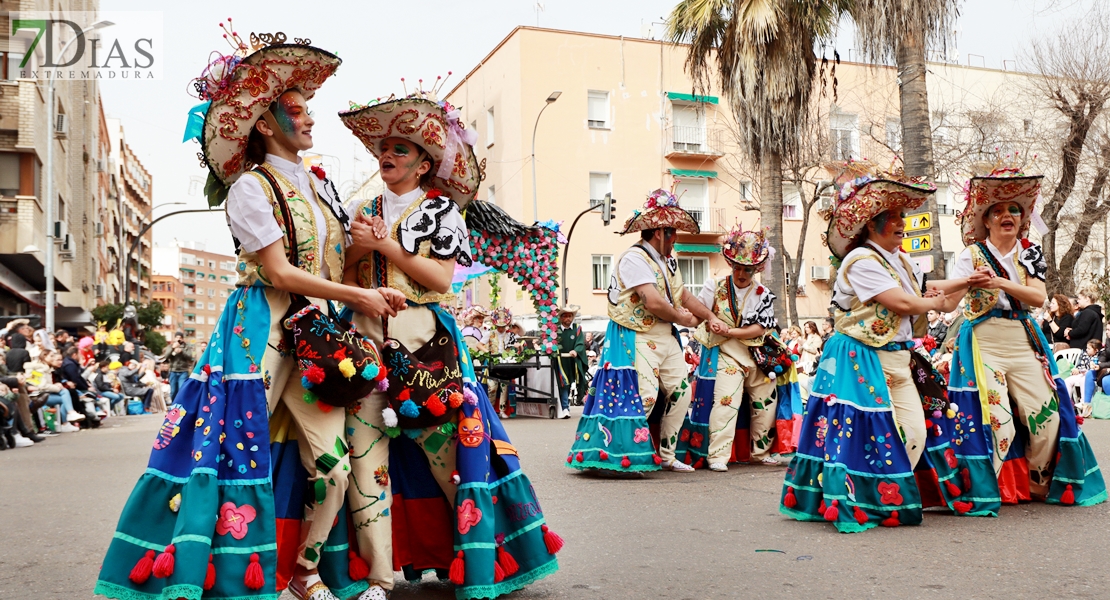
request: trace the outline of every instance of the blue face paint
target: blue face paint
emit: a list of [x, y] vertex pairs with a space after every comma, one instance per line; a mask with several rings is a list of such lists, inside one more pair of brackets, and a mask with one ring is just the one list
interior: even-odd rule
[[298, 129], [302, 126], [306, 115], [305, 109], [300, 105], [296, 101], [291, 95], [285, 94], [274, 104], [272, 112], [279, 129], [287, 136], [293, 136]]

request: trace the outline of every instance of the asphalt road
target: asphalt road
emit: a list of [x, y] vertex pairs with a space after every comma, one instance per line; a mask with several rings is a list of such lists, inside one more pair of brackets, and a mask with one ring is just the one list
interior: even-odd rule
[[[1110, 578], [1104, 557], [1110, 554], [1110, 503], [1091, 508], [1068, 508], [1031, 504], [1004, 508], [999, 519], [961, 518], [929, 512], [922, 527], [879, 528], [855, 535], [838, 534], [830, 525], [794, 522], [779, 515], [777, 505], [784, 467], [732, 467], [728, 473], [655, 473], [642, 480], [598, 480], [571, 472], [563, 462], [576, 425], [576, 420], [513, 419], [506, 425], [541, 499], [548, 521], [568, 542], [560, 555], [561, 571], [509, 598], [609, 599], [840, 598], [1110, 598]], [[104, 551], [125, 501], [145, 465], [159, 417], [114, 417], [101, 430], [62, 435], [30, 448], [0, 452], [0, 600], [89, 599]], [[454, 598], [450, 586], [429, 581], [419, 587], [400, 584], [392, 600]], [[1102, 464], [1110, 464], [1110, 422], [1088, 421], [1084, 427]]]

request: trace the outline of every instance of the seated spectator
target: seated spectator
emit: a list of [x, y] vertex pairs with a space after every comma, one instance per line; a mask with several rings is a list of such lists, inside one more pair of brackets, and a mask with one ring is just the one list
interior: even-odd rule
[[[1106, 394], [1110, 394], [1110, 347], [1100, 345], [1101, 349], [1091, 361], [1091, 367], [1085, 372], [1081, 389], [1081, 395], [1084, 406], [1080, 407], [1082, 415], [1090, 410], [1089, 406], [1096, 392], [1096, 388], [1100, 389]], [[1096, 339], [1090, 342], [1097, 342]], [[1089, 343], [1088, 348], [1092, 347]]]
[[124, 400], [124, 396], [120, 391], [120, 384], [115, 373], [112, 372], [110, 368], [112, 361], [105, 359], [98, 364], [98, 368], [94, 378], [93, 385], [97, 395], [108, 399], [112, 407], [116, 406], [120, 401]]
[[34, 443], [40, 442], [45, 439], [36, 433], [37, 427], [31, 413], [31, 403], [24, 380], [24, 373], [19, 373], [15, 376], [6, 376], [0, 377], [0, 383], [7, 387], [13, 394], [15, 410], [14, 419], [15, 431], [13, 435], [16, 439], [16, 446], [21, 447], [27, 445], [19, 442], [19, 437], [23, 437]]
[[71, 424], [85, 419], [85, 415], [74, 410], [71, 396], [66, 388], [61, 382], [61, 375], [56, 371], [62, 367], [63, 360], [61, 354], [55, 351], [47, 351], [42, 356], [42, 360], [29, 362], [24, 366], [28, 381], [33, 382], [29, 389], [30, 394], [41, 396], [45, 399], [44, 405], [48, 407], [57, 407], [57, 418], [55, 422], [55, 430], [60, 433], [68, 433], [80, 430]]
[[23, 373], [25, 364], [31, 360], [30, 354], [27, 348], [27, 339], [22, 334], [17, 332], [11, 335], [8, 342], [9, 348], [5, 355], [5, 364], [9, 373]]
[[122, 390], [125, 395], [131, 397], [140, 397], [142, 401], [144, 412], [151, 413], [151, 405], [153, 398], [153, 388], [141, 384], [140, 379], [142, 375], [142, 370], [140, 365], [137, 360], [132, 360], [119, 369], [118, 376], [122, 386]]
[[95, 411], [95, 407], [87, 407], [85, 400], [86, 396], [91, 396], [89, 383], [84, 376], [78, 360], [79, 350], [75, 345], [70, 345], [62, 352], [63, 360], [60, 371], [61, 381], [69, 391], [73, 405], [78, 412], [85, 415], [86, 419], [83, 420], [83, 425], [94, 428], [100, 425], [99, 418]]
[[166, 394], [165, 385], [152, 359], [145, 359], [140, 366], [140, 383], [152, 389], [151, 412], [160, 413], [165, 413], [167, 409], [165, 400]]

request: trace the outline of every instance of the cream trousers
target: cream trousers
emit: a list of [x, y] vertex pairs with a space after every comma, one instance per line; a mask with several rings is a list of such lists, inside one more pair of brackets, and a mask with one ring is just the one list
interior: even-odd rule
[[682, 350], [672, 331], [672, 323], [658, 321], [648, 332], [636, 332], [636, 350], [635, 365], [638, 375], [638, 389], [646, 417], [650, 414], [661, 392], [666, 401], [666, 408], [660, 426], [660, 455], [663, 461], [673, 461], [679, 432], [690, 405], [689, 385], [687, 381], [688, 371]]

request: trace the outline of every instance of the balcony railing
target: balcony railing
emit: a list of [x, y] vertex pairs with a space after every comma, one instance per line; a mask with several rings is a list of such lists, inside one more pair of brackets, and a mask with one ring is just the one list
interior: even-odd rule
[[723, 151], [726, 131], [722, 129], [690, 126], [672, 126], [666, 129], [666, 142], [665, 155], [669, 158], [679, 156], [717, 157], [723, 155]]
[[725, 208], [712, 208], [708, 207], [692, 208], [688, 206], [683, 206], [684, 209], [691, 214], [698, 223], [702, 234], [713, 233], [722, 233], [727, 232], [727, 225], [725, 221]]

